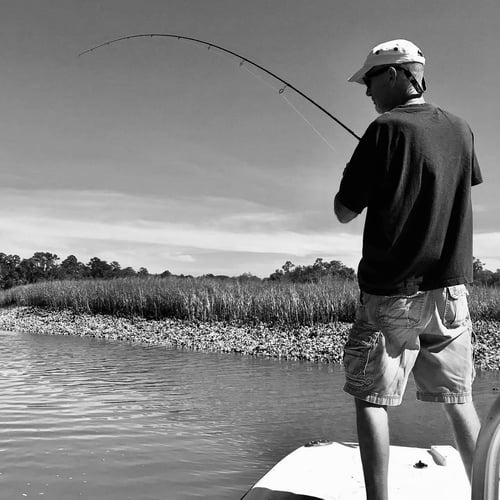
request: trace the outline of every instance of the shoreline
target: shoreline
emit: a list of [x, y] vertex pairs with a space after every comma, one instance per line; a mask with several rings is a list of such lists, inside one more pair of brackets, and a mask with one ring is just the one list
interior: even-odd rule
[[[343, 347], [352, 323], [333, 323], [308, 326], [230, 324], [221, 322], [203, 322], [174, 319], [148, 320], [139, 317], [127, 318], [74, 312], [69, 310], [53, 311], [38, 307], [18, 306], [0, 309], [0, 330], [40, 334], [81, 336], [137, 344], [203, 351], [228, 353], [327, 363], [341, 363]], [[475, 348], [475, 365], [478, 370], [500, 370], [500, 322], [480, 320], [472, 322], [476, 339]]]
[[305, 360], [314, 362], [341, 363], [342, 348], [350, 327], [349, 323], [337, 323], [324, 325], [281, 327], [261, 324], [255, 325], [241, 325], [218, 322], [201, 322], [175, 319], [149, 320], [140, 317], [128, 318], [72, 312], [71, 310], [53, 311], [37, 307], [16, 306], [8, 308], [0, 309], [0, 330], [42, 334], [82, 336], [154, 346], [159, 346], [184, 349], [269, 357], [294, 360]]

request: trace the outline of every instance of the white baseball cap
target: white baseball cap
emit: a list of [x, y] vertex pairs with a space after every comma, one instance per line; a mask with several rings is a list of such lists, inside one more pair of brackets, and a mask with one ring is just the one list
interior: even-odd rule
[[369, 53], [363, 66], [347, 80], [350, 82], [364, 83], [363, 78], [369, 70], [377, 66], [386, 65], [393, 65], [414, 62], [425, 64], [425, 58], [421, 50], [414, 44], [408, 40], [400, 39], [388, 41], [375, 46]]

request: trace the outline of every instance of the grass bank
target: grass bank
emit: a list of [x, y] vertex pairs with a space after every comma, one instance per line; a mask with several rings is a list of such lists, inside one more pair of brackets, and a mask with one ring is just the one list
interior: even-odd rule
[[[175, 318], [188, 320], [295, 325], [310, 325], [337, 322], [353, 322], [359, 295], [358, 285], [350, 280], [329, 279], [315, 283], [297, 283], [230, 279], [224, 280], [209, 278], [150, 277], [146, 278], [125, 278], [108, 280], [57, 281], [27, 285], [0, 292], [0, 307], [11, 306], [31, 306], [48, 308], [54, 310], [71, 310], [79, 313], [102, 314], [126, 317], [141, 317], [149, 319]], [[500, 289], [472, 286], [470, 290], [469, 304], [473, 320], [500, 320]]]
[[54, 310], [71, 310], [78, 313], [103, 314], [125, 317], [141, 317], [151, 319], [174, 318], [195, 321], [219, 321], [252, 324], [263, 323], [270, 324], [309, 325], [342, 321], [349, 322], [353, 320], [359, 294], [357, 286], [352, 280], [328, 280], [318, 283], [295, 284], [254, 280], [223, 280], [204, 278], [153, 277], [144, 279], [138, 278], [127, 278], [107, 280], [66, 281], [35, 283], [0, 292], [0, 306], [28, 306], [45, 307]]

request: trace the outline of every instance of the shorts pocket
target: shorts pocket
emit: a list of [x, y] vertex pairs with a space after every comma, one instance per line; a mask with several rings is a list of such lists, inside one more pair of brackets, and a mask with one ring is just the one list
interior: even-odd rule
[[421, 320], [426, 293], [424, 292], [419, 292], [410, 296], [388, 296], [381, 300], [379, 306], [377, 313], [377, 318], [381, 325], [387, 328], [414, 328]]
[[375, 331], [361, 333], [355, 332], [350, 334], [344, 348], [343, 363], [347, 383], [356, 387], [367, 387], [373, 383], [373, 376], [368, 368], [371, 354], [375, 348], [380, 332]]
[[444, 288], [445, 298], [445, 304], [443, 318], [443, 324], [448, 328], [454, 328], [459, 327], [470, 320], [469, 310], [467, 300], [468, 292], [465, 285], [457, 285]]

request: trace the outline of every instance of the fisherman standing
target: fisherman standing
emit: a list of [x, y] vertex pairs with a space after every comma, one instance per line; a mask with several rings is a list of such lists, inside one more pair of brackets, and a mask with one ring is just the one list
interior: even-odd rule
[[340, 222], [347, 223], [367, 208], [363, 239], [363, 252], [358, 271], [361, 297], [356, 319], [344, 348], [345, 390], [355, 398], [358, 437], [368, 500], [383, 500], [388, 498], [387, 484], [389, 449], [389, 431], [387, 407], [400, 405], [410, 372], [414, 374], [418, 400], [442, 403], [451, 423], [457, 446], [470, 479], [473, 454], [480, 425], [472, 400], [472, 385], [474, 374], [471, 337], [472, 331], [465, 284], [472, 281], [472, 225], [471, 186], [483, 182], [474, 150], [474, 137], [466, 122], [434, 105], [425, 102], [424, 55], [417, 46], [407, 40], [393, 40], [373, 47], [362, 67], [348, 81], [364, 84], [380, 116], [369, 125], [345, 169], [335, 201], [335, 212]]

